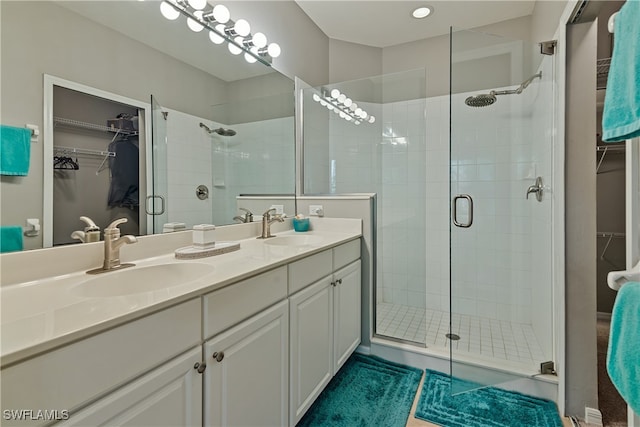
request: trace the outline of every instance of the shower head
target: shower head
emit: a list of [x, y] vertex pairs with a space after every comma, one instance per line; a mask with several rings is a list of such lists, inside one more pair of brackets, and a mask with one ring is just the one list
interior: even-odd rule
[[471, 96], [465, 99], [465, 105], [473, 107], [483, 107], [491, 105], [497, 101], [496, 95], [505, 95], [518, 94], [522, 93], [525, 88], [536, 78], [542, 78], [542, 72], [539, 72], [523, 82], [517, 89], [513, 90], [505, 90], [499, 91], [493, 90], [486, 94], [480, 94], [476, 96]]
[[492, 92], [488, 94], [482, 94], [475, 96], [471, 96], [465, 99], [465, 104], [472, 107], [483, 107], [491, 105], [496, 102], [497, 98]]
[[200, 127], [203, 128], [210, 134], [214, 133], [223, 136], [232, 136], [236, 135], [236, 131], [232, 129], [227, 128], [227, 129], [221, 127], [216, 129], [211, 129], [206, 125], [203, 123], [199, 123]]

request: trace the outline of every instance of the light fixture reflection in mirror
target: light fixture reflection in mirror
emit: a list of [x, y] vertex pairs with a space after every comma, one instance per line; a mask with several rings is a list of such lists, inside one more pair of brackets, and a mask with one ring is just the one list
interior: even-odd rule
[[203, 10], [207, 5], [206, 0], [164, 0], [160, 6], [161, 14], [169, 20], [176, 20], [181, 13], [187, 17], [187, 25], [193, 32], [199, 32], [206, 27], [209, 31], [209, 38], [215, 44], [220, 44], [227, 40], [229, 52], [236, 56], [245, 51], [244, 59], [249, 63], [261, 62], [266, 65], [270, 66], [273, 58], [280, 56], [282, 48], [276, 43], [268, 43], [266, 36], [262, 33], [251, 34], [251, 26], [246, 19], [231, 20], [229, 11], [224, 5], [217, 5], [207, 12]]

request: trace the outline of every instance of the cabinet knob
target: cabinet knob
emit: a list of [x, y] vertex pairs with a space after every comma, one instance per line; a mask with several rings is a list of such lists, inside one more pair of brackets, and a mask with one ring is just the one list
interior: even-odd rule
[[202, 363], [196, 362], [194, 366], [194, 370], [195, 368], [199, 374], [200, 372], [200, 374], [204, 372], [206, 368], [206, 363]]
[[335, 287], [336, 286], [336, 282], [334, 281], [332, 281], [331, 284], [331, 286]]
[[336, 282], [338, 284], [342, 284], [342, 279], [337, 279]]
[[214, 352], [212, 356], [217, 362], [221, 362], [223, 360], [224, 356], [224, 352], [220, 351], [222, 352]]

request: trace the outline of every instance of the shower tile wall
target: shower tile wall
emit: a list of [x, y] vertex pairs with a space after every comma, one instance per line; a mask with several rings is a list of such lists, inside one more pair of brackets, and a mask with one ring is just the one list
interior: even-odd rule
[[457, 94], [452, 99], [453, 128], [452, 168], [452, 194], [471, 194], [474, 198], [474, 223], [472, 228], [452, 228], [452, 272], [453, 312], [465, 315], [476, 315], [486, 318], [531, 324], [532, 310], [532, 261], [532, 240], [531, 213], [535, 198], [525, 199], [526, 189], [535, 182], [537, 164], [532, 159], [532, 130], [530, 98], [533, 90], [518, 96], [503, 96], [489, 108], [474, 108], [464, 105], [464, 99], [471, 94]]
[[168, 184], [167, 205], [167, 222], [185, 222], [188, 228], [198, 223], [211, 223], [212, 199], [199, 200], [195, 193], [197, 186], [201, 184], [207, 185], [211, 191], [212, 176], [211, 163], [211, 143], [207, 134], [199, 125], [200, 121], [209, 124], [208, 120], [173, 110], [166, 110], [170, 112], [167, 117], [167, 173]]
[[[213, 172], [214, 194], [217, 200], [214, 206], [214, 217], [221, 223], [230, 223], [238, 213], [236, 209], [236, 197], [240, 194], [271, 194], [294, 193], [295, 161], [293, 126], [294, 117], [285, 117], [276, 119], [222, 126], [236, 130], [237, 134], [233, 137], [213, 135], [211, 140], [213, 144]], [[291, 211], [286, 214], [296, 214]]]
[[[293, 141], [293, 118], [289, 117], [230, 126], [176, 111], [170, 110], [167, 121], [168, 181], [168, 222], [185, 222], [187, 227], [202, 223], [230, 223], [236, 214], [236, 196], [241, 193], [282, 193], [284, 188], [291, 188], [290, 192], [294, 192], [292, 178], [295, 172]], [[232, 137], [207, 134], [199, 125], [201, 121], [211, 128], [231, 127], [238, 133]], [[208, 185], [211, 197], [203, 201], [196, 198], [195, 191], [199, 184]]]
[[[335, 192], [375, 191], [380, 195], [378, 203], [378, 301], [448, 311], [449, 302], [449, 96], [385, 104], [380, 117], [382, 123], [381, 136], [364, 134], [362, 129], [337, 118], [331, 120], [330, 158], [336, 165]], [[489, 109], [472, 109], [463, 103], [468, 94], [459, 94], [454, 97], [454, 113], [464, 118], [463, 132], [453, 154], [452, 178], [457, 181], [455, 192], [477, 195], [474, 220], [476, 227], [454, 233], [453, 247], [458, 261], [454, 270], [454, 311], [460, 314], [531, 324], [532, 320], [532, 262], [534, 237], [531, 205], [538, 202], [525, 199], [525, 190], [532, 185], [544, 159], [532, 156], [532, 140], [540, 128], [532, 124], [543, 111], [531, 111], [527, 103], [536, 96], [535, 83], [520, 97], [503, 97]], [[364, 188], [361, 181], [366, 168], [373, 169], [375, 188]], [[547, 279], [539, 288], [551, 291]], [[420, 121], [426, 113], [426, 134]], [[368, 110], [375, 111], [376, 105], [365, 105]], [[366, 151], [358, 155], [363, 146]]]

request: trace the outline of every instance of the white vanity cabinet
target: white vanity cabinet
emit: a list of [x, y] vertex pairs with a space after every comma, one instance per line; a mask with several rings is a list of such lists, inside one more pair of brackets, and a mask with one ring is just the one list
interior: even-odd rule
[[[1, 376], [3, 410], [68, 410], [71, 416], [68, 421], [74, 422], [77, 409], [111, 397], [109, 393], [156, 367], [162, 366], [186, 351], [200, 345], [201, 301], [196, 298], [76, 342], [2, 369]], [[44, 425], [50, 419], [3, 420], [2, 425]], [[157, 387], [160, 394], [166, 383], [175, 380], [175, 371], [163, 378]], [[145, 388], [143, 392], [150, 396], [155, 391]], [[186, 365], [179, 368], [186, 371]]]
[[67, 421], [62, 422], [59, 426], [137, 426], [174, 426], [197, 427], [202, 425], [202, 373], [198, 370], [202, 360], [202, 350], [199, 346], [176, 358], [75, 414]]
[[291, 361], [290, 396], [290, 425], [296, 425], [328, 383], [360, 343], [361, 335], [360, 325], [361, 283], [360, 240], [358, 239], [293, 263], [289, 265], [289, 289], [299, 291], [290, 296], [290, 357]]
[[288, 352], [289, 348], [288, 333], [288, 300], [283, 301], [208, 341], [204, 345], [207, 367], [204, 374], [204, 426], [285, 426], [288, 422], [288, 375], [289, 365]]
[[204, 320], [204, 354], [207, 367], [204, 373], [204, 426], [285, 426], [288, 422], [289, 334], [289, 315], [287, 295], [287, 267], [283, 266], [239, 282], [203, 296]]

